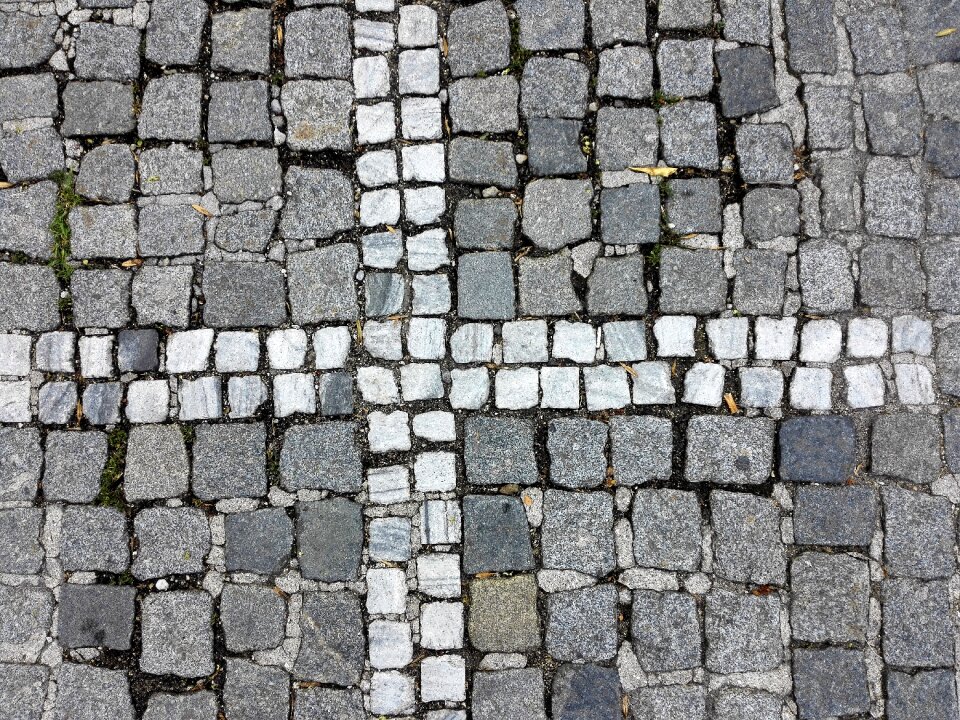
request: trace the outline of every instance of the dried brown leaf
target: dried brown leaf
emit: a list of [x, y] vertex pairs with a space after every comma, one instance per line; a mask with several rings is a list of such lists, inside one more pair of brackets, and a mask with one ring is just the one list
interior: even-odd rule
[[214, 217], [212, 213], [200, 204], [192, 204], [191, 207], [197, 212], [206, 217], [210, 218]]
[[728, 392], [723, 395], [724, 402], [726, 403], [728, 409], [731, 414], [739, 414], [739, 408], [734, 398], [733, 394]]
[[667, 178], [677, 173], [677, 168], [673, 167], [643, 166], [634, 166], [627, 168], [634, 172], [647, 174], [649, 176]]
[[937, 38], [945, 37], [951, 35], [957, 31], [957, 28], [946, 28], [935, 33]]

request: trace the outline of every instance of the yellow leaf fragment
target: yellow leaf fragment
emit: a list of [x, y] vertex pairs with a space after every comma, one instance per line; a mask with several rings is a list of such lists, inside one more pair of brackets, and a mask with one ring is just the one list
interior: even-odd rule
[[665, 178], [676, 174], [678, 168], [672, 167], [642, 166], [635, 166], [627, 168], [634, 172], [647, 174], [648, 176], [655, 177], [661, 177]]
[[212, 213], [200, 204], [192, 204], [191, 208], [192, 207], [195, 211], [208, 218], [213, 217]]
[[638, 374], [637, 371], [630, 366], [620, 361], [619, 365], [630, 375], [637, 378]]
[[363, 339], [363, 333], [361, 321], [357, 319], [356, 323], [357, 343], [362, 345]]
[[10, 188], [14, 186], [13, 183], [5, 181], [0, 181], [0, 189], [6, 189]]
[[940, 38], [948, 36], [956, 32], [958, 28], [946, 28], [941, 30], [936, 33], [936, 37]]
[[143, 264], [143, 260], [138, 258], [127, 260], [121, 263], [121, 267], [125, 268], [138, 267]]
[[726, 404], [728, 409], [731, 414], [739, 414], [739, 408], [733, 396], [733, 394], [728, 392], [724, 394], [723, 398]]
[[278, 45], [282, 45], [284, 36], [283, 27], [278, 25], [277, 28], [277, 41]]
[[533, 502], [534, 502], [532, 497], [528, 495], [523, 495], [522, 500], [523, 504], [528, 507], [532, 506]]

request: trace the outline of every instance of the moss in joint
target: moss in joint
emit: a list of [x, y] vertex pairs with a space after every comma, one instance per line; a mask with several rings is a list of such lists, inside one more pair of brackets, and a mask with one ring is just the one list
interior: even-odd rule
[[69, 222], [69, 214], [72, 209], [81, 203], [81, 199], [75, 190], [74, 183], [75, 179], [72, 171], [67, 170], [58, 173], [52, 177], [58, 186], [58, 195], [54, 215], [49, 227], [53, 237], [53, 245], [51, 257], [48, 263], [60, 281], [68, 283], [74, 270], [69, 261], [71, 250], [71, 232]]
[[96, 501], [98, 505], [125, 509], [122, 487], [128, 436], [126, 431], [120, 428], [116, 428], [108, 434], [108, 457], [101, 478], [100, 490]]

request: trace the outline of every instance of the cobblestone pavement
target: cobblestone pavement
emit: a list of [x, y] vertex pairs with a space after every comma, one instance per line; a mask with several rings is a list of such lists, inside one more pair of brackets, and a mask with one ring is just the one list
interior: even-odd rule
[[546, 720], [957, 719], [958, 642], [957, 506], [960, 497], [960, 58], [960, 3], [949, 0], [534, 0], [462, 2], [439, 0], [0, 0], [0, 720]]

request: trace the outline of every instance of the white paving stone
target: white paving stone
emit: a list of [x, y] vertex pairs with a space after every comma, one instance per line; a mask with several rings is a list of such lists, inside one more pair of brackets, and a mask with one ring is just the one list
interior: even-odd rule
[[508, 364], [533, 363], [542, 363], [548, 361], [547, 324], [544, 320], [508, 321], [502, 324], [501, 334], [503, 345], [503, 363]]
[[357, 100], [386, 97], [390, 91], [390, 72], [387, 58], [381, 55], [356, 58], [353, 62], [353, 82]]
[[755, 339], [754, 357], [760, 360], [789, 360], [793, 355], [796, 345], [796, 330], [797, 320], [793, 317], [778, 318], [760, 317], [756, 320], [754, 331]]
[[358, 368], [357, 373], [357, 385], [364, 402], [383, 405], [400, 403], [400, 394], [394, 371], [390, 368], [369, 366]]
[[426, 318], [418, 317], [410, 319], [407, 332], [407, 348], [409, 353], [413, 358], [435, 360], [443, 359], [446, 354], [445, 342], [446, 328], [446, 321], [438, 318]]
[[215, 351], [215, 367], [218, 372], [228, 373], [239, 372], [250, 372], [258, 370], [260, 355], [260, 342], [258, 333], [251, 331], [222, 331], [217, 336], [214, 347]]
[[739, 369], [740, 391], [740, 401], [744, 406], [754, 408], [762, 408], [779, 407], [782, 402], [784, 387], [784, 379], [782, 371], [778, 368], [754, 367]]
[[707, 320], [706, 331], [709, 343], [710, 351], [715, 359], [743, 359], [747, 357], [747, 348], [749, 325], [747, 318], [739, 317]]
[[865, 358], [877, 358], [882, 357], [886, 354], [888, 346], [888, 329], [885, 321], [875, 318], [854, 318], [848, 323], [847, 338], [847, 353], [852, 357], [860, 359]]
[[570, 360], [577, 363], [586, 364], [593, 363], [596, 357], [597, 333], [594, 327], [588, 323], [573, 323], [565, 321], [558, 321], [554, 326], [552, 350], [553, 358]]
[[672, 373], [670, 364], [664, 361], [649, 361], [633, 364], [632, 368], [634, 372], [632, 379], [633, 391], [632, 399], [634, 404], [641, 405], [674, 404], [676, 400], [676, 394], [672, 379]]
[[207, 369], [210, 353], [213, 345], [214, 335], [213, 329], [198, 329], [172, 333], [167, 339], [166, 346], [166, 371], [171, 374], [202, 372]]
[[458, 363], [489, 363], [492, 357], [493, 341], [493, 328], [490, 324], [476, 323], [469, 323], [459, 327], [451, 336], [450, 343], [452, 359]]
[[428, 602], [422, 604], [420, 608], [420, 645], [426, 649], [439, 650], [458, 649], [463, 647], [464, 625], [464, 609], [462, 603], [440, 602]]
[[273, 377], [273, 390], [274, 412], [278, 417], [285, 417], [300, 412], [308, 414], [316, 413], [316, 394], [314, 376], [306, 373], [286, 373]]
[[653, 330], [657, 345], [657, 355], [661, 357], [691, 357], [695, 356], [694, 339], [694, 333], [696, 326], [696, 318], [691, 316], [662, 316], [655, 321]]
[[371, 452], [378, 453], [384, 453], [394, 451], [405, 451], [411, 448], [408, 413], [403, 411], [396, 411], [389, 413], [374, 411], [367, 416], [368, 424], [368, 440]]
[[832, 390], [833, 375], [831, 369], [821, 368], [797, 367], [794, 371], [790, 384], [790, 403], [793, 408], [801, 410], [829, 410], [832, 406], [831, 394]]
[[602, 334], [607, 362], [630, 362], [640, 360], [645, 360], [647, 355], [645, 331], [645, 327], [643, 321], [615, 321], [605, 323], [602, 328]]
[[376, 504], [386, 505], [404, 502], [410, 498], [409, 469], [403, 466], [390, 466], [381, 468], [373, 468], [367, 471], [367, 479], [370, 501]]
[[907, 315], [893, 318], [892, 348], [894, 353], [908, 352], [925, 356], [931, 354], [933, 347], [933, 328], [931, 322], [912, 315]]
[[[85, 378], [105, 378], [113, 376], [113, 351], [114, 341], [113, 336], [91, 336], [81, 337], [78, 342], [79, 350], [81, 375]], [[167, 372], [175, 372], [169, 368]]]
[[541, 367], [540, 372], [540, 382], [542, 394], [541, 404], [542, 408], [563, 409], [576, 409], [580, 407], [580, 370], [575, 367]]
[[301, 368], [304, 364], [307, 347], [307, 336], [305, 331], [299, 328], [291, 328], [271, 331], [267, 338], [267, 348], [270, 367], [277, 370], [288, 370]]
[[22, 377], [28, 375], [30, 371], [30, 359], [31, 337], [28, 335], [0, 334], [0, 375]]
[[877, 363], [845, 367], [843, 371], [847, 390], [847, 404], [854, 409], [877, 407], [883, 406], [885, 401], [885, 383], [882, 371]]
[[401, 390], [403, 399], [407, 401], [427, 400], [442, 398], [444, 394], [444, 390], [440, 366], [433, 363], [412, 363], [400, 367]]
[[245, 418], [254, 416], [260, 408], [268, 399], [268, 391], [266, 383], [259, 376], [249, 375], [245, 376], [235, 376], [228, 379], [228, 400], [230, 408], [229, 414], [230, 418]]
[[804, 324], [801, 332], [800, 353], [800, 361], [806, 363], [833, 363], [839, 359], [842, 348], [842, 330], [839, 323], [833, 320], [812, 320]]
[[630, 390], [626, 370], [621, 367], [604, 366], [583, 367], [583, 375], [587, 409], [592, 411], [597, 410], [617, 409], [625, 407], [631, 402]]
[[418, 414], [413, 417], [412, 424], [413, 431], [416, 436], [434, 442], [451, 442], [456, 440], [456, 432], [455, 417], [452, 412], [436, 410]]
[[220, 378], [213, 375], [190, 380], [184, 379], [180, 381], [178, 393], [179, 409], [179, 420], [189, 420], [214, 419], [220, 417], [222, 412], [222, 394]]
[[451, 406], [456, 409], [475, 410], [484, 406], [489, 398], [489, 374], [486, 368], [454, 369], [450, 371], [451, 383], [449, 398]]
[[936, 399], [933, 387], [933, 379], [929, 370], [923, 365], [912, 363], [903, 364], [899, 363], [894, 365], [897, 391], [900, 402], [907, 405], [925, 405], [934, 403]]
[[518, 410], [536, 407], [539, 401], [539, 375], [536, 368], [528, 367], [519, 367], [511, 369], [501, 369], [497, 371], [495, 379], [495, 402], [497, 407], [501, 409]]
[[160, 423], [167, 419], [169, 412], [169, 386], [167, 380], [137, 380], [130, 382], [127, 388], [125, 411], [127, 419], [132, 423]]
[[714, 407], [718, 407], [722, 401], [725, 373], [723, 366], [715, 363], [695, 363], [687, 372], [684, 378], [684, 392], [682, 398], [683, 403]]

